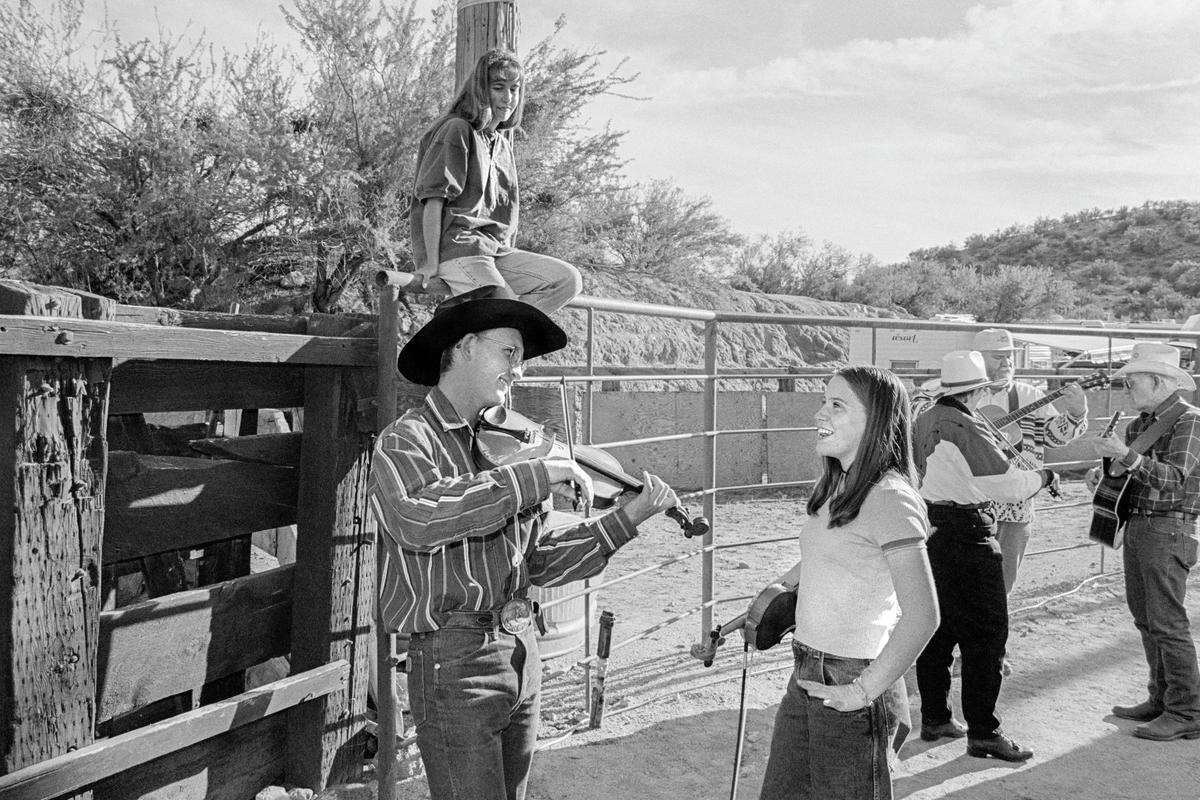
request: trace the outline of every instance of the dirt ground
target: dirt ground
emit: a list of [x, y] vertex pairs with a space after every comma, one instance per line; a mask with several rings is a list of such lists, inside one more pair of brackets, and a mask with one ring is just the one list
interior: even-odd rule
[[[1200, 800], [1200, 740], [1153, 743], [1132, 737], [1134, 723], [1111, 716], [1111, 705], [1144, 700], [1146, 669], [1138, 637], [1124, 603], [1119, 554], [1092, 546], [1026, 557], [1014, 595], [1009, 651], [1014, 673], [1005, 680], [999, 708], [1007, 733], [1036, 752], [1024, 765], [967, 757], [963, 740], [925, 744], [914, 733], [901, 749], [895, 796], [909, 799], [1036, 800], [1083, 797], [1093, 800]], [[730, 797], [743, 660], [740, 636], [731, 638], [709, 669], [689, 656], [689, 647], [702, 636], [698, 613], [634, 640], [628, 639], [698, 606], [702, 560], [696, 556], [606, 590], [597, 606], [615, 613], [614, 648], [608, 667], [605, 716], [600, 730], [577, 730], [585, 717], [582, 669], [569, 667], [583, 652], [546, 662], [541, 739], [529, 791], [529, 800], [665, 800]], [[773, 715], [790, 673], [790, 649], [778, 647], [754, 656], [748, 683], [746, 733], [737, 798], [757, 798], [770, 741]], [[798, 499], [778, 498], [719, 504], [715, 522], [716, 542], [723, 545], [791, 534], [804, 517]], [[796, 560], [796, 545], [789, 542], [717, 551], [715, 596], [752, 595]], [[1085, 544], [1090, 505], [1083, 485], [1069, 484], [1059, 508], [1042, 508], [1030, 553]], [[614, 558], [605, 576], [610, 579], [697, 549], [667, 520], [647, 525], [643, 535]], [[340, 800], [368, 800], [376, 795], [374, 783], [323, 792]], [[1188, 602], [1195, 633], [1200, 634], [1200, 579], [1194, 575]], [[397, 795], [405, 800], [428, 798], [422, 779], [402, 782]], [[745, 600], [718, 605], [714, 619], [723, 623], [745, 610]], [[920, 718], [913, 671], [907, 678], [914, 721]]]

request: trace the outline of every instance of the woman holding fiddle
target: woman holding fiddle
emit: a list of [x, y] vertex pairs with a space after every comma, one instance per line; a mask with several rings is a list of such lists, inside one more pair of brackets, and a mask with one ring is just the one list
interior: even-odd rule
[[549, 532], [544, 525], [551, 488], [572, 483], [590, 500], [592, 480], [578, 464], [567, 458], [535, 458], [498, 466], [477, 464], [472, 446], [480, 413], [503, 402], [512, 384], [522, 376], [523, 361], [564, 347], [567, 335], [540, 310], [520, 300], [507, 286], [485, 285], [446, 300], [401, 350], [397, 367], [411, 382], [432, 387], [424, 402], [384, 429], [377, 438], [368, 486], [369, 501], [380, 526], [386, 559], [379, 602], [388, 629], [409, 635], [408, 696], [432, 799], [520, 800], [525, 794], [537, 733], [541, 671], [535, 628], [537, 610], [527, 596], [530, 584], [552, 586], [599, 574], [615, 551], [635, 537], [639, 523], [679, 503], [673, 491], [661, 479], [643, 472], [642, 491], [625, 505], [609, 513]]
[[825, 467], [807, 504], [808, 518], [799, 535], [802, 560], [779, 580], [787, 586], [798, 585], [794, 639], [795, 670], [777, 714], [760, 800], [807, 798], [862, 800], [892, 797], [891, 761], [908, 730], [909, 717], [903, 677], [938, 625], [939, 612], [925, 545], [928, 527], [925, 505], [916, 489], [911, 447], [910, 401], [903, 385], [891, 372], [872, 366], [851, 366], [838, 371], [827, 384], [823, 403], [816, 414], [818, 451]]

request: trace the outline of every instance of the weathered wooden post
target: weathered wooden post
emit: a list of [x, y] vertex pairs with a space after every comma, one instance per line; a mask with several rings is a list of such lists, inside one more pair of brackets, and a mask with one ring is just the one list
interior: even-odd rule
[[458, 0], [457, 10], [456, 65], [456, 85], [461, 85], [481, 55], [492, 48], [503, 47], [516, 52], [519, 24], [515, 0]]
[[[100, 568], [106, 453], [106, 422], [111, 359], [11, 355], [0, 359], [0, 533], [0, 776], [92, 743], [96, 718], [96, 673], [100, 603]], [[69, 345], [73, 340], [69, 318], [112, 319], [115, 304], [99, 296], [5, 280], [0, 283], [0, 313], [65, 318], [47, 322], [43, 333], [56, 344]]]
[[[373, 393], [373, 373], [369, 368], [307, 367], [305, 374], [304, 432], [302, 441], [297, 512], [298, 535], [294, 585], [291, 672], [295, 674], [344, 658], [351, 666], [346, 690], [332, 693], [292, 711], [286, 759], [286, 776], [290, 782], [320, 791], [330, 784], [355, 781], [361, 774], [373, 609], [375, 602], [375, 523], [366, 503], [366, 488], [374, 424], [363, 404]], [[341, 331], [318, 329], [310, 325], [310, 334], [335, 336]]]

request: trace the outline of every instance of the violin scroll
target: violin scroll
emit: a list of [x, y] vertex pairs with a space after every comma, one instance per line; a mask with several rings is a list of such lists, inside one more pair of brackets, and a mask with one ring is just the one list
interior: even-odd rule
[[701, 516], [691, 517], [684, 506], [676, 506], [665, 511], [664, 513], [679, 524], [686, 538], [703, 537], [710, 532], [711, 526], [707, 518]]
[[714, 661], [717, 650], [725, 641], [725, 637], [722, 635], [721, 628], [717, 627], [712, 630], [708, 640], [692, 645], [690, 652], [692, 657], [702, 661], [705, 667], [711, 667]]

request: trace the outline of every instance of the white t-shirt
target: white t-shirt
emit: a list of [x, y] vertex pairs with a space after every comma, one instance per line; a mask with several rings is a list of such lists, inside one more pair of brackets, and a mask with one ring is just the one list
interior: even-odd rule
[[794, 639], [817, 650], [845, 657], [874, 659], [880, 654], [901, 614], [885, 553], [909, 547], [924, 548], [929, 526], [925, 503], [915, 488], [894, 472], [889, 472], [869, 491], [855, 520], [838, 528], [828, 528], [828, 502], [807, 521], [800, 533], [801, 564]]

